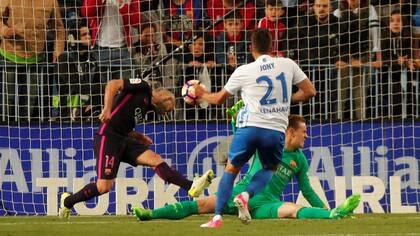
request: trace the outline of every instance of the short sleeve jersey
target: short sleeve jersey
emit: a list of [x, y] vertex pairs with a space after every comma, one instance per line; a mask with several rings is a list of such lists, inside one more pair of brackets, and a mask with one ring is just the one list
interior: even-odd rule
[[126, 135], [133, 130], [136, 124], [142, 122], [147, 112], [153, 110], [153, 106], [151, 104], [151, 100], [152, 92], [151, 88], [147, 82], [141, 79], [124, 79], [124, 85], [122, 91], [114, 97], [110, 121], [106, 124], [102, 124], [97, 133], [101, 135], [107, 132], [116, 133], [122, 135]]
[[239, 91], [243, 100], [245, 105], [240, 111], [237, 118], [237, 127], [244, 127], [251, 126], [275, 130], [285, 132], [288, 122], [288, 117], [290, 110], [290, 104], [292, 89], [292, 85], [296, 85], [308, 77], [305, 74], [293, 60], [286, 58], [275, 58], [268, 55], [262, 55], [254, 62], [238, 67], [231, 76], [224, 88], [228, 93], [233, 94]]

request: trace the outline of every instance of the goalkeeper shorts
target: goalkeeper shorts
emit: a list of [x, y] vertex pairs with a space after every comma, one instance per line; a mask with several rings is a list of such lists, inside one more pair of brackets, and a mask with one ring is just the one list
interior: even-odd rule
[[280, 206], [284, 204], [284, 202], [274, 197], [259, 193], [257, 195], [250, 199], [249, 204], [250, 213], [252, 218], [255, 219], [278, 219], [278, 210]]

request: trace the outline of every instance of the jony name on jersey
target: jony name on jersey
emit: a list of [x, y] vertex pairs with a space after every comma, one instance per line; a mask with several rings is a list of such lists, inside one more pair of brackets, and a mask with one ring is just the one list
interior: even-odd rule
[[270, 64], [266, 64], [260, 65], [260, 71], [274, 69], [274, 63], [268, 63]]

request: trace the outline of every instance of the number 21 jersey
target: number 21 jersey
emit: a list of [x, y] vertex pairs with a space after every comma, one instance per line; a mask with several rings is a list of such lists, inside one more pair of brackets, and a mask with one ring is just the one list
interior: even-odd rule
[[294, 61], [288, 58], [276, 58], [266, 55], [262, 55], [254, 62], [238, 67], [232, 74], [224, 88], [229, 94], [234, 94], [239, 91], [243, 100], [245, 105], [240, 111], [237, 118], [237, 127], [243, 127], [250, 126], [263, 128], [285, 132], [288, 124], [288, 117], [290, 110], [290, 104], [292, 89], [292, 85], [296, 85], [308, 77], [305, 74]]

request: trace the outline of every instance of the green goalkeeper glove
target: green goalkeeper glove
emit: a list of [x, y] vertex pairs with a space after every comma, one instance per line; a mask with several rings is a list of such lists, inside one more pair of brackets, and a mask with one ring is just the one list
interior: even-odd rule
[[231, 116], [232, 117], [234, 117], [237, 112], [239, 112], [239, 111], [244, 105], [244, 104], [243, 100], [239, 100], [237, 103], [230, 108], [227, 109], [227, 114]]

